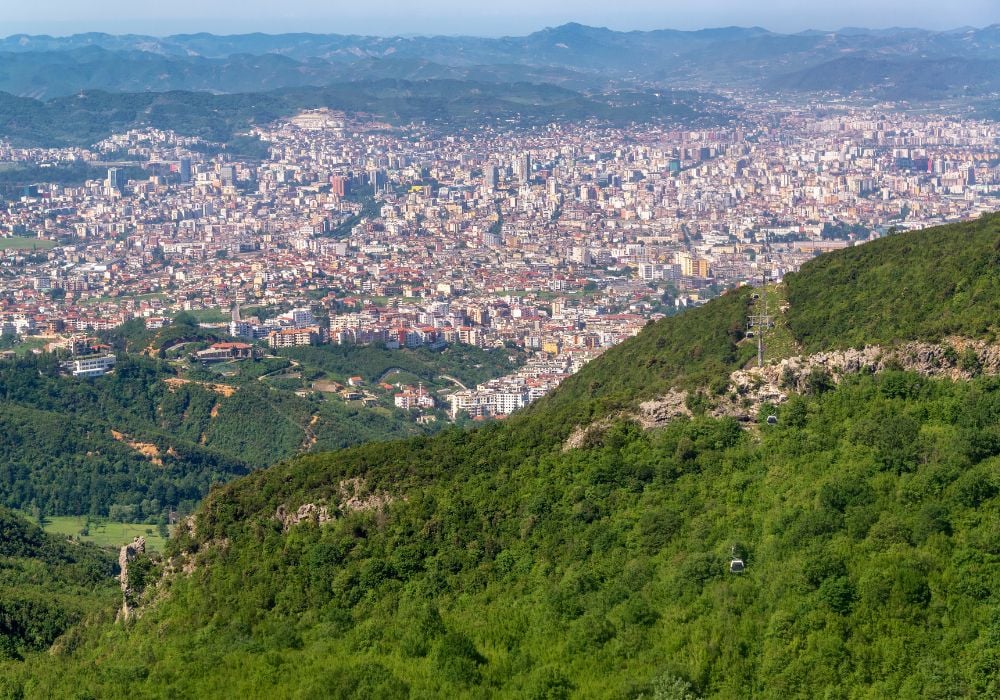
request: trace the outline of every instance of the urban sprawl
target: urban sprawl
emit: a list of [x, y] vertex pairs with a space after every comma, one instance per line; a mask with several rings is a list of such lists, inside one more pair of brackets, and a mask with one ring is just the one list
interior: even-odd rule
[[[637, 333], [648, 320], [700, 303], [736, 285], [777, 279], [822, 252], [900, 231], [971, 217], [997, 209], [1000, 195], [1000, 136], [994, 123], [846, 108], [832, 115], [800, 109], [746, 118], [733, 127], [695, 131], [646, 125], [623, 128], [576, 124], [439, 133], [424, 126], [394, 127], [369, 118], [316, 110], [253, 132], [271, 151], [263, 162], [236, 160], [200, 140], [150, 128], [116, 135], [87, 149], [29, 149], [0, 144], [0, 164], [52, 166], [83, 162], [107, 166], [107, 178], [75, 186], [19, 183], [0, 206], [0, 323], [5, 342], [35, 341], [75, 353], [66, 368], [80, 376], [98, 376], [114, 368], [115, 357], [80, 339], [140, 317], [150, 330], [168, 324], [177, 312], [216, 309], [226, 320], [215, 320], [235, 341], [213, 345], [197, 354], [204, 361], [244, 359], [269, 349], [320, 344], [377, 344], [392, 349], [455, 344], [523, 348], [532, 358], [514, 373], [449, 395], [451, 417], [506, 415], [540, 397], [599, 353]], [[420, 386], [394, 395], [399, 408], [435, 408], [435, 400]], [[144, 178], [127, 177], [141, 167]]]

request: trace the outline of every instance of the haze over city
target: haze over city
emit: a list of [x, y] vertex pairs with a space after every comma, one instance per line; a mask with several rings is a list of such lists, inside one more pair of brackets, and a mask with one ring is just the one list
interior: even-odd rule
[[773, 31], [834, 30], [846, 27], [913, 27], [942, 30], [1000, 23], [1000, 9], [993, 0], [955, 0], [944, 4], [933, 0], [842, 1], [804, 4], [795, 0], [770, 0], [761, 3], [742, 0], [633, 0], [617, 3], [589, 0], [574, 2], [515, 0], [502, 3], [469, 3], [458, 0], [429, 0], [418, 3], [396, 0], [379, 3], [376, 11], [362, 3], [295, 0], [279, 3], [263, 0], [204, 2], [181, 0], [164, 5], [112, 0], [86, 4], [71, 0], [42, 0], [32, 3], [16, 3], [6, 8], [0, 22], [0, 34], [31, 33], [62, 35], [81, 32], [138, 33], [160, 36], [173, 33], [316, 32], [376, 35], [451, 35], [494, 36], [526, 33], [572, 21], [619, 30], [649, 30], [667, 28], [687, 30], [727, 26], [760, 26]]

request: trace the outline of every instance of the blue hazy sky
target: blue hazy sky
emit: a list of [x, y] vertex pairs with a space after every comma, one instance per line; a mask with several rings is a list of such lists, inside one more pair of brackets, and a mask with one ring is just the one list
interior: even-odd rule
[[19, 33], [67, 34], [87, 31], [128, 32], [158, 35], [203, 31], [220, 33], [305, 31], [386, 35], [409, 34], [466, 34], [488, 36], [525, 33], [571, 21], [616, 29], [699, 28], [734, 25], [761, 26], [776, 31], [794, 32], [806, 29], [835, 29], [849, 26], [882, 27], [899, 26], [944, 29], [1000, 23], [1000, 0], [375, 0], [183, 0], [6, 0], [0, 18], [0, 35]]

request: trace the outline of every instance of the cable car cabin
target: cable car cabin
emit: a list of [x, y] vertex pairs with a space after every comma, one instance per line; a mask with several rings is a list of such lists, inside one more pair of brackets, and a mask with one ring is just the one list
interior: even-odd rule
[[746, 338], [754, 338], [755, 336], [755, 332], [753, 331], [747, 331], [745, 335]]
[[777, 416], [775, 415], [769, 415], [766, 420], [769, 425], [773, 425], [777, 424], [778, 420]]
[[729, 569], [730, 573], [735, 574], [743, 573], [745, 569], [745, 565], [743, 560], [738, 558], [731, 561]]

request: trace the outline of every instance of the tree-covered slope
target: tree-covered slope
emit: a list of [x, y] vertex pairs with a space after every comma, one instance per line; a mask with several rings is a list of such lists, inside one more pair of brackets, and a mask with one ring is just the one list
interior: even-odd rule
[[[780, 410], [780, 423], [755, 438], [730, 420], [695, 419], [652, 433], [619, 422], [587, 448], [565, 452], [556, 444], [524, 450], [517, 425], [308, 457], [255, 474], [211, 495], [197, 519], [196, 532], [173, 543], [196, 567], [161, 584], [168, 593], [133, 626], [91, 629], [73, 654], [14, 668], [40, 698], [83, 687], [99, 697], [155, 697], [169, 690], [182, 696], [375, 697], [636, 697], [660, 681], [689, 683], [698, 694], [722, 697], [983, 697], [997, 692], [995, 596], [1000, 587], [997, 549], [1000, 393], [996, 379], [954, 384], [899, 372], [847, 381], [834, 391], [793, 401]], [[342, 504], [338, 521], [320, 526], [308, 521], [284, 532], [276, 510], [308, 503]], [[365, 492], [392, 496], [388, 507], [350, 512], [339, 495], [345, 481], [361, 475]], [[727, 571], [733, 546], [748, 566], [742, 575]]]
[[169, 364], [132, 355], [122, 356], [113, 374], [88, 381], [61, 376], [56, 356], [40, 355], [0, 363], [0, 505], [24, 509], [35, 506], [48, 515], [84, 515], [153, 521], [171, 510], [191, 510], [213, 485], [311, 449], [335, 449], [371, 440], [405, 436], [428, 430], [396, 414], [351, 407], [339, 401], [299, 397], [292, 391], [273, 388], [253, 377], [230, 385], [184, 379]]
[[58, 361], [52, 356], [44, 355], [0, 363], [0, 427], [5, 438], [0, 443], [0, 504], [25, 509], [34, 506], [47, 515], [117, 515], [130, 518], [157, 518], [167, 510], [196, 503], [212, 484], [250, 471], [248, 460], [200, 445], [197, 432], [184, 430], [198, 420], [208, 421], [216, 398], [211, 391], [185, 386], [174, 392], [162, 380], [172, 375], [156, 362], [134, 359], [123, 359], [114, 374], [90, 382], [59, 376]]
[[377, 115], [395, 124], [425, 120], [452, 128], [508, 119], [541, 124], [553, 121], [597, 119], [619, 124], [655, 120], [689, 124], [717, 125], [731, 120], [733, 108], [722, 99], [696, 93], [674, 94], [662, 91], [624, 91], [590, 96], [554, 85], [523, 83], [508, 84], [447, 79], [418, 80], [374, 79], [318, 84], [323, 87], [289, 87], [276, 90], [258, 90], [224, 95], [187, 91], [151, 92], [104, 92], [93, 89], [44, 101], [0, 92], [0, 129], [13, 143], [44, 146], [88, 146], [115, 133], [151, 126], [224, 143], [249, 128], [293, 115], [305, 109], [326, 108]]
[[533, 408], [533, 412], [545, 415], [538, 422], [548, 430], [565, 431], [569, 427], [599, 418], [676, 387], [690, 389], [725, 382], [730, 371], [744, 365], [756, 352], [754, 347], [740, 343], [745, 337], [746, 320], [752, 292], [748, 287], [731, 291], [703, 306], [647, 325], [642, 333], [609, 350], [569, 379], [553, 394]]
[[1000, 321], [1000, 215], [992, 215], [973, 221], [892, 236], [809, 261], [798, 273], [788, 276], [789, 323], [798, 340], [809, 351], [907, 339], [938, 339], [951, 334], [972, 337], [993, 337]]
[[[439, 431], [443, 423], [419, 424], [408, 413], [392, 408], [391, 395], [380, 394], [381, 406], [360, 405], [314, 389], [313, 380], [325, 380], [326, 387], [360, 373], [373, 385], [399, 368], [433, 390], [451, 388], [456, 380], [471, 385], [506, 373], [523, 357], [520, 353], [455, 346], [436, 353], [426, 349], [390, 351], [373, 347], [327, 346], [290, 350], [287, 357], [259, 359], [210, 367], [177, 359], [223, 337], [184, 313], [163, 329], [148, 332], [140, 319], [105, 334], [104, 339], [118, 351], [119, 360], [113, 373], [93, 380], [68, 377], [61, 371], [58, 356], [44, 353], [0, 362], [0, 505], [20, 509], [37, 508], [47, 515], [78, 515], [147, 522], [165, 518], [169, 511], [190, 512], [211, 486], [304, 452], [338, 449], [374, 440], [396, 439]], [[282, 379], [284, 369], [298, 378]]]
[[[996, 613], [1000, 582], [1000, 378], [935, 379], [885, 366], [879, 372], [848, 374], [838, 383], [816, 383], [773, 409], [778, 422], [749, 425], [695, 413], [645, 431], [628, 417], [637, 402], [673, 388], [719, 390], [750, 355], [740, 341], [750, 293], [745, 289], [656, 325], [595, 361], [549, 398], [501, 424], [296, 458], [211, 491], [194, 520], [172, 538], [163, 580], [150, 591], [141, 617], [129, 625], [83, 625], [54, 657], [33, 657], [0, 668], [12, 692], [43, 698], [82, 692], [97, 697], [219, 696], [332, 697], [862, 698], [989, 697], [1000, 694], [1000, 620]], [[897, 236], [812, 262], [788, 282], [790, 327], [803, 347], [813, 349], [958, 334], [988, 337], [993, 267], [982, 263], [1000, 238], [990, 217], [971, 224]], [[565, 437], [581, 423], [593, 427], [579, 447], [568, 449]], [[835, 317], [827, 308], [853, 296], [852, 315]], [[965, 306], [953, 306], [947, 285], [970, 292]], [[878, 304], [896, 298], [896, 314], [884, 315]], [[729, 571], [734, 556], [746, 564], [741, 574]]]
[[[110, 554], [90, 545], [68, 542], [44, 533], [41, 529], [8, 510], [0, 508], [0, 660], [20, 659], [26, 653], [46, 649], [73, 624], [80, 621], [85, 615], [105, 613], [113, 607], [117, 598], [116, 563]], [[0, 682], [0, 697], [6, 691]]]
[[[816, 258], [785, 278], [789, 305], [782, 322], [805, 353], [918, 339], [937, 341], [949, 335], [993, 340], [1000, 321], [1000, 215], [989, 215], [976, 220], [892, 236]], [[728, 293], [706, 305], [646, 326], [641, 334], [615, 347], [565, 382], [559, 390], [530, 409], [546, 416], [538, 422], [547, 430], [562, 430], [612, 413], [675, 388], [719, 391], [725, 387], [729, 372], [744, 365], [755, 356], [756, 346], [744, 338], [753, 290], [745, 287]]]

